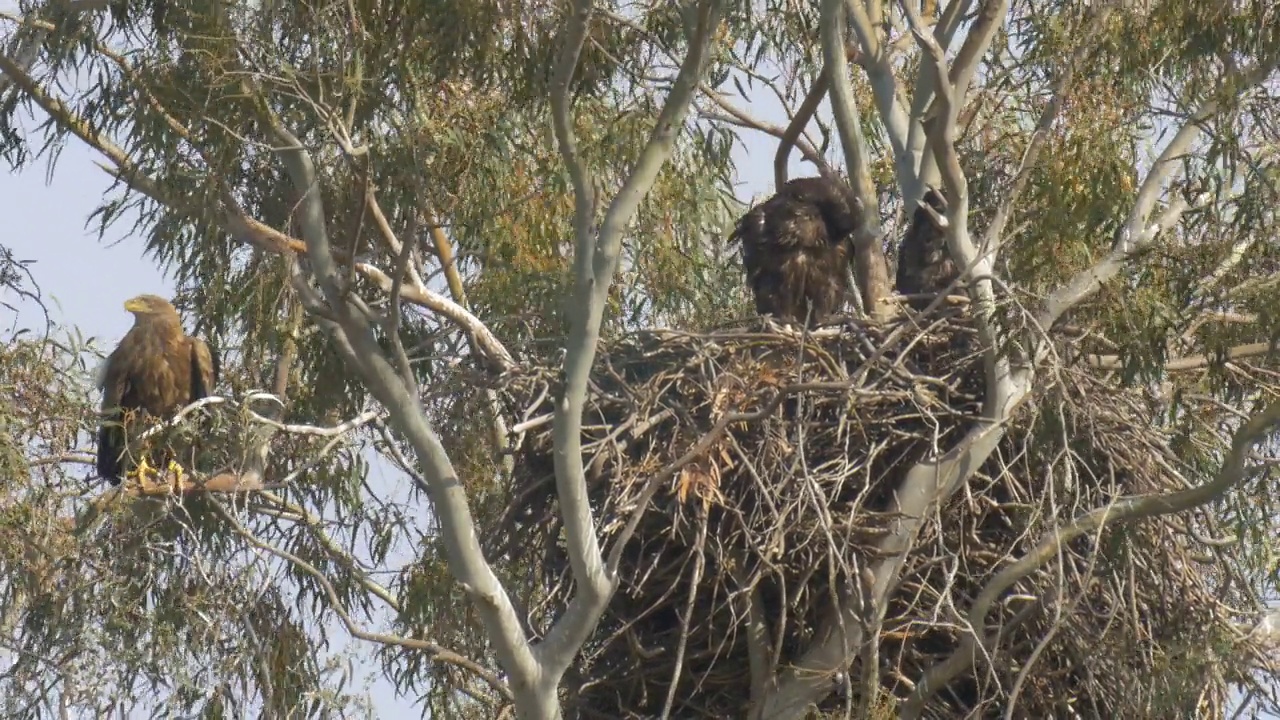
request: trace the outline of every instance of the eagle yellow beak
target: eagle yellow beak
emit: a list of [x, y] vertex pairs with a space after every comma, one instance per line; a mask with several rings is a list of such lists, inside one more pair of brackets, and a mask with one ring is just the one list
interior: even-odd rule
[[130, 299], [125, 302], [123, 307], [128, 312], [135, 313], [145, 310], [145, 306], [141, 299], [136, 297]]

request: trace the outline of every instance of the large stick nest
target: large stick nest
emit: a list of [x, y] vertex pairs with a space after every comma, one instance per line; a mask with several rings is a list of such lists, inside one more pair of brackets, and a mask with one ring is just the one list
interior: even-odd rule
[[[822, 633], [826, 607], [866, 587], [867, 570], [882, 556], [876, 546], [895, 524], [893, 495], [912, 465], [961, 439], [980, 414], [984, 374], [971, 324], [956, 310], [924, 327], [918, 318], [887, 328], [847, 322], [806, 337], [757, 326], [699, 334], [647, 330], [602, 347], [585, 414], [583, 441], [592, 506], [605, 553], [640, 510], [634, 535], [620, 550], [620, 587], [569, 680], [571, 713], [584, 718], [658, 717], [670, 701], [670, 717], [744, 717], [751, 700], [753, 630], [757, 668], [785, 669]], [[1222, 647], [1231, 625], [1202, 558], [1195, 557], [1182, 518], [1172, 522], [1153, 520], [1083, 538], [1006, 593], [987, 617], [988, 633], [1002, 632], [1000, 644], [929, 700], [928, 717], [998, 716], [1015, 695], [1018, 717], [1214, 716], [1223, 707], [1226, 682], [1207, 647]], [[1185, 468], [1153, 425], [1143, 395], [1066, 369], [1051, 376], [1017, 414], [1005, 440], [977, 475], [923, 525], [871, 654], [863, 654], [823, 708], [841, 715], [863, 702], [866, 686], [879, 688], [862, 708], [884, 708], [909, 695], [924, 671], [946, 658], [965, 635], [965, 616], [984, 584], [1056, 526], [1123, 494], [1182, 489], [1195, 474]], [[507, 532], [489, 548], [550, 593], [528, 613], [533, 629], [545, 628], [573, 591], [555, 495], [550, 414], [554, 395], [530, 389]], [[867, 657], [877, 666], [867, 683]]]

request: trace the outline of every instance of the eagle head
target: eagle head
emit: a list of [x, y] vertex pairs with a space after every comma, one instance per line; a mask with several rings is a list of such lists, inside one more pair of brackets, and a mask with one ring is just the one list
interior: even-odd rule
[[151, 294], [143, 294], [127, 300], [124, 304], [124, 309], [132, 314], [137, 318], [157, 316], [165, 316], [176, 314], [176, 308], [168, 301], [161, 297]]

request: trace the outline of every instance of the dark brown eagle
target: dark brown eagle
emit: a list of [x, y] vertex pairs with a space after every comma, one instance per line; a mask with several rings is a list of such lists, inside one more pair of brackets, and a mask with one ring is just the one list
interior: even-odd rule
[[860, 219], [856, 204], [850, 202], [848, 191], [836, 180], [823, 177], [809, 177], [790, 180], [772, 197], [747, 212], [738, 222], [729, 239], [730, 244], [741, 243], [741, 255], [747, 281], [754, 295], [757, 312], [786, 321], [815, 324], [841, 309], [849, 287], [849, 264], [852, 251], [852, 235]]
[[927, 188], [924, 196], [916, 208], [899, 248], [896, 287], [900, 294], [924, 296], [909, 299], [909, 304], [917, 310], [922, 310], [932, 302], [932, 297], [947, 288], [958, 274], [946, 243], [947, 221], [945, 215], [948, 205], [941, 192], [932, 188]]
[[[177, 310], [166, 299], [153, 295], [142, 295], [126, 301], [123, 308], [135, 316], [134, 325], [106, 360], [101, 379], [103, 420], [98, 437], [97, 472], [114, 485], [120, 485], [122, 470], [130, 474], [148, 472], [148, 458], [134, 458], [137, 448], [129, 445], [152, 422], [166, 420], [188, 404], [209, 395], [218, 378], [220, 361], [203, 340], [185, 335]], [[168, 466], [181, 477], [182, 469], [167, 450], [154, 468]]]

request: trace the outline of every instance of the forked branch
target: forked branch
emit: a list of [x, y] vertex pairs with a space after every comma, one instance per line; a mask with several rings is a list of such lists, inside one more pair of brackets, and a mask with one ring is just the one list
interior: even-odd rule
[[824, 72], [830, 85], [830, 99], [846, 160], [846, 167], [860, 213], [860, 222], [854, 233], [854, 269], [863, 306], [872, 317], [883, 320], [891, 316], [893, 308], [884, 301], [890, 294], [888, 269], [882, 246], [877, 195], [870, 174], [868, 149], [850, 80], [845, 41], [845, 0], [823, 0], [821, 22], [822, 45], [825, 64]]
[[[416, 387], [409, 387], [376, 341], [370, 318], [358, 309], [341, 287], [330, 241], [314, 163], [294, 134], [269, 112], [264, 115], [293, 184], [302, 199], [297, 213], [305, 240], [310, 271], [304, 274], [299, 262], [290, 263], [294, 285], [305, 308], [327, 332], [343, 359], [360, 374], [371, 393], [387, 411], [391, 422], [414, 449], [433, 504], [450, 568], [473, 602], [501, 664], [512, 680], [512, 692], [521, 706], [528, 708], [532, 717], [555, 717], [559, 707], [554, 693], [540, 692], [538, 681], [542, 675], [507, 592], [484, 557], [468, 498], [441, 440], [426, 415]], [[310, 283], [320, 286], [318, 294]]]
[[624, 185], [611, 202], [597, 231], [593, 229], [596, 203], [589, 172], [577, 148], [572, 128], [569, 88], [591, 16], [591, 0], [577, 0], [568, 25], [552, 85], [552, 111], [556, 138], [575, 191], [575, 252], [571, 323], [564, 368], [564, 388], [555, 408], [553, 427], [556, 486], [565, 530], [568, 553], [577, 591], [566, 612], [553, 626], [537, 650], [545, 669], [557, 682], [595, 626], [617, 584], [604, 565], [587, 492], [581, 445], [583, 411], [609, 291], [613, 283], [621, 254], [623, 234], [672, 153], [705, 70], [713, 38], [723, 12], [724, 0], [702, 0], [695, 6], [696, 23], [689, 33], [689, 49], [649, 138]]
[[1246, 421], [1236, 433], [1224, 463], [1215, 479], [1203, 485], [1172, 493], [1154, 493], [1124, 498], [1086, 513], [1070, 524], [1053, 531], [1031, 551], [1002, 570], [989, 581], [976, 598], [968, 614], [969, 632], [950, 656], [927, 671], [904, 706], [900, 717], [908, 720], [919, 717], [928, 699], [973, 665], [982, 646], [989, 653], [993, 648], [985, 630], [986, 617], [998, 599], [1011, 587], [1057, 557], [1066, 544], [1085, 535], [1098, 532], [1104, 528], [1151, 517], [1182, 512], [1217, 499], [1242, 482], [1246, 476], [1245, 464], [1253, 447], [1264, 440], [1280, 421], [1280, 402], [1274, 402]]
[[[1221, 97], [1211, 97], [1191, 113], [1158, 157], [1140, 186], [1135, 203], [1124, 224], [1116, 233], [1110, 253], [1096, 264], [1080, 272], [1054, 291], [1045, 301], [1037, 317], [1039, 327], [1049, 328], [1066, 313], [1099, 290], [1103, 284], [1115, 277], [1134, 253], [1147, 246], [1175, 225], [1186, 208], [1185, 199], [1179, 196], [1170, 203], [1155, 223], [1150, 222], [1150, 216], [1184, 158], [1204, 130], [1204, 126], [1222, 110]], [[1272, 57], [1224, 79], [1223, 86], [1237, 89], [1236, 99], [1272, 76], [1280, 59], [1274, 52]]]

